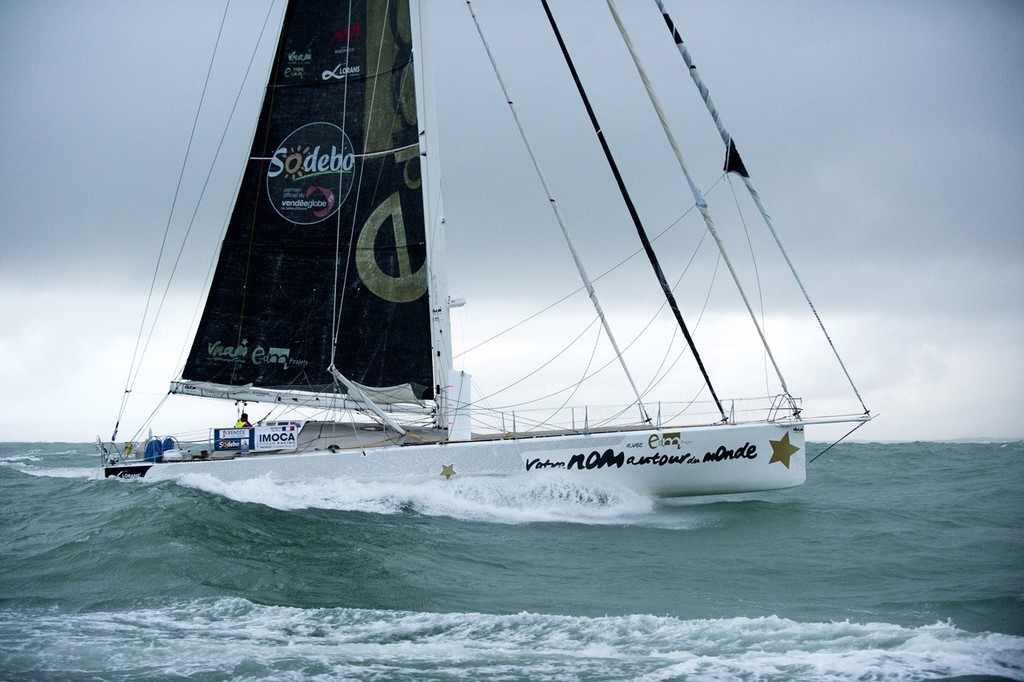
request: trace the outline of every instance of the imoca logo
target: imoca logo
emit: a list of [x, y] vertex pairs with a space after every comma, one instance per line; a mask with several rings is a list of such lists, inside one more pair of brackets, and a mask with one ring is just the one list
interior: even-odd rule
[[271, 158], [267, 174], [267, 190], [270, 201], [280, 216], [292, 223], [306, 225], [322, 221], [335, 213], [346, 198], [351, 186], [355, 157], [351, 143], [343, 130], [334, 124], [323, 122], [315, 122], [303, 126], [290, 133], [277, 147]]
[[290, 432], [279, 432], [263, 433], [257, 432], [257, 441], [260, 446], [289, 446], [294, 447], [297, 441], [294, 433]]

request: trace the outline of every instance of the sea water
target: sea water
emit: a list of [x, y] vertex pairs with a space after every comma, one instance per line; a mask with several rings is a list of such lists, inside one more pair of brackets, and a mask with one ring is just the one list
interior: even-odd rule
[[97, 455], [89, 444], [0, 444], [0, 679], [7, 680], [719, 680], [883, 680], [1024, 678], [1024, 442], [1007, 443], [843, 444], [810, 464], [807, 485], [788, 491], [665, 501], [564, 480], [443, 479], [420, 486], [333, 480], [301, 484], [262, 479], [228, 485], [195, 474], [170, 482], [104, 480]]

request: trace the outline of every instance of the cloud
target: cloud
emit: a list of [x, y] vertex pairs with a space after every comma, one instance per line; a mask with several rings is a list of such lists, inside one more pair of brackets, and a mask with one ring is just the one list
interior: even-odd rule
[[[1020, 403], [1024, 372], [1018, 347], [1024, 312], [1024, 194], [1024, 119], [1024, 4], [996, 3], [844, 4], [706, 2], [669, 5], [811, 294], [872, 408], [884, 416], [861, 432], [880, 439], [1020, 435], [1021, 424], [1009, 407]], [[197, 113], [224, 6], [195, 1], [175, 8], [112, 0], [78, 6], [59, 2], [7, 3], [0, 7], [0, 55], [9, 67], [0, 77], [0, 201], [3, 247], [0, 251], [0, 354], [13, 364], [3, 383], [15, 400], [0, 421], [0, 437], [83, 440], [115, 417], [157, 253], [162, 245], [186, 291], [166, 305], [183, 310], [154, 336], [155, 368], [137, 392], [158, 400], [165, 391], [223, 226], [253, 128], [273, 40], [255, 41], [268, 11], [278, 17], [282, 4], [231, 6], [199, 119]], [[579, 278], [463, 5], [430, 3], [442, 13], [436, 67], [440, 140], [453, 293], [469, 298], [462, 333], [469, 344], [580, 288]], [[638, 245], [566, 71], [535, 7], [478, 1], [476, 9], [568, 225], [621, 339], [630, 340], [661, 302], [636, 303], [657, 289], [640, 256], [613, 271]], [[688, 264], [703, 230], [687, 190], [611, 22], [589, 4], [565, 2], [554, 7], [647, 228], [657, 234], [687, 216], [657, 242], [667, 274], [678, 289], [688, 319], [699, 318], [708, 291]], [[653, 8], [620, 3], [664, 100], [697, 178], [746, 278], [755, 273], [744, 249], [757, 218], [748, 206], [736, 211], [737, 183], [720, 182], [721, 144]], [[533, 334], [468, 356], [483, 366], [497, 360], [499, 370], [468, 368], [482, 381], [511, 382], [511, 369], [529, 370], [545, 361], [538, 342], [564, 343], [593, 319], [579, 293], [583, 308], [556, 309]], [[791, 383], [833, 400], [816, 362], [801, 370], [804, 342], [790, 339], [778, 351], [797, 366]], [[595, 344], [590, 334], [563, 361], [564, 375], [545, 377], [540, 394], [582, 374]], [[764, 287], [777, 315], [766, 326], [783, 329], [801, 301], [797, 291]], [[722, 321], [708, 317], [698, 335], [729, 386], [729, 343], [708, 341], [707, 333]], [[643, 385], [657, 374], [666, 339], [637, 355]], [[784, 269], [779, 260], [760, 257], [757, 274], [768, 280]], [[517, 264], [509, 256], [527, 243], [536, 247], [533, 259]], [[714, 289], [712, 298], [733, 313], [739, 300]], [[171, 272], [167, 264], [155, 276], [158, 293]], [[220, 137], [238, 97], [239, 104], [226, 137]], [[196, 246], [178, 251], [187, 230]], [[698, 131], [707, 144], [682, 133]]]

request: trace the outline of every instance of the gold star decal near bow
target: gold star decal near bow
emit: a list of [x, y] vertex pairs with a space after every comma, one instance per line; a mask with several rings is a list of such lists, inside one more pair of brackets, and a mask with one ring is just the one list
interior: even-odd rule
[[788, 430], [781, 440], [769, 440], [772, 447], [773, 453], [768, 463], [780, 462], [788, 469], [790, 465], [790, 458], [794, 453], [798, 452], [800, 448], [791, 444]]
[[443, 475], [446, 479], [450, 479], [456, 473], [453, 465], [448, 464], [446, 465], [442, 465], [442, 470], [441, 475]]

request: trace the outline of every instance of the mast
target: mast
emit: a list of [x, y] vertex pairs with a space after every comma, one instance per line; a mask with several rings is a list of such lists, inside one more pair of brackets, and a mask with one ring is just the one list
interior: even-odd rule
[[424, 96], [435, 89], [432, 57], [429, 3], [409, 0], [410, 21], [414, 60], [413, 69], [420, 155], [420, 177], [424, 208], [425, 237], [428, 268], [428, 296], [430, 303], [431, 342], [436, 410], [434, 418], [436, 428], [446, 428], [448, 419], [446, 398], [451, 391], [451, 375], [453, 370], [450, 313], [451, 303], [448, 291], [446, 235], [440, 188], [440, 158], [436, 124], [437, 116], [433, 98]]
[[419, 0], [409, 0], [413, 47], [413, 72], [417, 94], [416, 102], [420, 149], [420, 178], [422, 183], [428, 278], [427, 293], [430, 300], [430, 322], [431, 356], [434, 372], [434, 427], [449, 428], [459, 409], [468, 410], [468, 404], [459, 402], [462, 393], [454, 384], [454, 373], [452, 337], [452, 309], [466, 304], [464, 299], [452, 300], [447, 279], [447, 242], [443, 205], [441, 200], [440, 143], [438, 136], [436, 98], [425, 95], [435, 91], [433, 37], [437, 33], [431, 30], [430, 3]]
[[711, 98], [709, 90], [702, 80], [683, 40], [661, 0], [655, 0], [680, 54], [687, 66], [688, 71], [702, 98], [726, 146], [726, 159], [724, 171], [735, 173], [741, 177], [797, 283], [804, 297], [862, 408], [866, 415], [870, 413], [863, 400], [825, 327], [823, 322], [779, 237], [772, 220], [739, 154], [734, 140], [725, 127], [720, 115]]
[[679, 327], [691, 351], [724, 422], [729, 420], [714, 389], [709, 376], [681, 313], [673, 293], [660, 265], [659, 261], [615, 161], [563, 39], [546, 0], [541, 1], [563, 56], [567, 64], [614, 177], [641, 242]]

